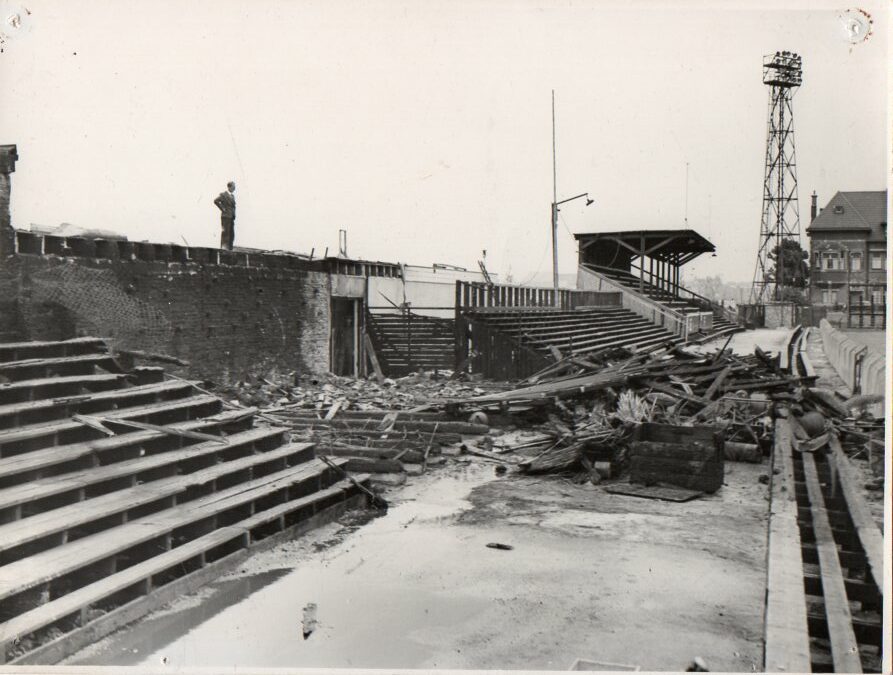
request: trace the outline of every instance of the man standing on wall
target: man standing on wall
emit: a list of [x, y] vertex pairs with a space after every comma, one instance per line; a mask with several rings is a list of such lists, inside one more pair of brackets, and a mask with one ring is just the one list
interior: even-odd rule
[[221, 213], [221, 248], [228, 250], [232, 250], [234, 241], [234, 228], [236, 204], [234, 195], [235, 187], [235, 183], [231, 181], [227, 185], [227, 190], [220, 193], [214, 201]]

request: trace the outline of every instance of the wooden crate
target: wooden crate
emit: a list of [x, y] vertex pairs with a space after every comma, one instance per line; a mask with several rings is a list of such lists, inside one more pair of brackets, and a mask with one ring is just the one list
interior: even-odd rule
[[712, 493], [722, 487], [724, 475], [724, 433], [715, 427], [703, 426], [687, 427], [653, 423], [643, 423], [637, 427], [630, 450], [630, 482], [648, 485], [664, 483], [689, 489]]

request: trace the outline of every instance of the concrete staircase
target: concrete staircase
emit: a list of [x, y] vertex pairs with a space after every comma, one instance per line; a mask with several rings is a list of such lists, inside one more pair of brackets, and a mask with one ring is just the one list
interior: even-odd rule
[[722, 309], [707, 299], [680, 287], [680, 294], [674, 294], [647, 281], [643, 283], [640, 278], [628, 272], [609, 268], [587, 266], [587, 268], [604, 276], [626, 288], [642, 295], [670, 309], [686, 314], [708, 311], [713, 313], [713, 327], [711, 331], [700, 336], [701, 339], [712, 338], [743, 330], [743, 328], [729, 321], [725, 316]]
[[390, 377], [397, 377], [421, 370], [451, 369], [455, 366], [454, 351], [455, 336], [454, 331], [454, 320], [424, 316], [410, 312], [402, 313], [374, 313], [368, 312], [366, 318], [367, 331], [372, 342], [383, 373]]
[[[166, 380], [160, 368], [139, 368], [123, 373], [100, 339], [83, 338], [65, 341], [0, 344], [0, 662], [50, 664], [207, 581], [245, 557], [260, 542], [303, 531], [335, 517], [350, 505], [365, 504], [366, 496], [340, 469], [347, 460], [333, 457], [331, 466], [316, 457], [312, 443], [289, 443], [285, 428], [255, 425], [254, 409], [226, 409], [219, 398], [198, 392], [189, 381]], [[354, 480], [366, 484], [369, 476], [357, 475]]]

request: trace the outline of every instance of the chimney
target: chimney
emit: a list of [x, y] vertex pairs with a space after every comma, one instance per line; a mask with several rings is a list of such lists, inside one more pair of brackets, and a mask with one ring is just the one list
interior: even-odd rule
[[814, 221], [817, 216], [818, 212], [817, 205], [817, 196], [814, 190], [811, 197], [811, 217], [810, 222]]

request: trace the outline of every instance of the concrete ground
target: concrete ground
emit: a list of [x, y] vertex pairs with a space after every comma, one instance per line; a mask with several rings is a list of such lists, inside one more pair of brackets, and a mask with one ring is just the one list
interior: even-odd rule
[[[785, 340], [791, 334], [791, 329], [787, 328], [779, 329], [761, 329], [749, 330], [733, 334], [727, 348], [731, 349], [733, 353], [744, 355], [754, 353], [754, 349], [757, 345], [766, 352], [779, 353]], [[714, 352], [722, 348], [726, 343], [728, 336], [722, 336], [698, 346], [689, 346], [685, 348], [701, 353]]]
[[[241, 570], [75, 655], [67, 664], [229, 668], [239, 666], [567, 670], [576, 659], [641, 666], [645, 670], [683, 670], [698, 655], [715, 671], [752, 671], [761, 668], [768, 492], [759, 480], [767, 465], [727, 464], [725, 485], [717, 494], [682, 504], [609, 494], [601, 487], [554, 477], [495, 476], [491, 462], [462, 457], [391, 492], [389, 513], [366, 523], [350, 517], [249, 559]], [[309, 602], [317, 605], [318, 627], [306, 640], [302, 636], [302, 617]], [[487, 543], [510, 544], [511, 550], [488, 549]]]
[[862, 329], [863, 330], [843, 330], [842, 332], [848, 337], [858, 343], [865, 345], [872, 351], [880, 355], [885, 357], [886, 353], [887, 335], [886, 331]]

